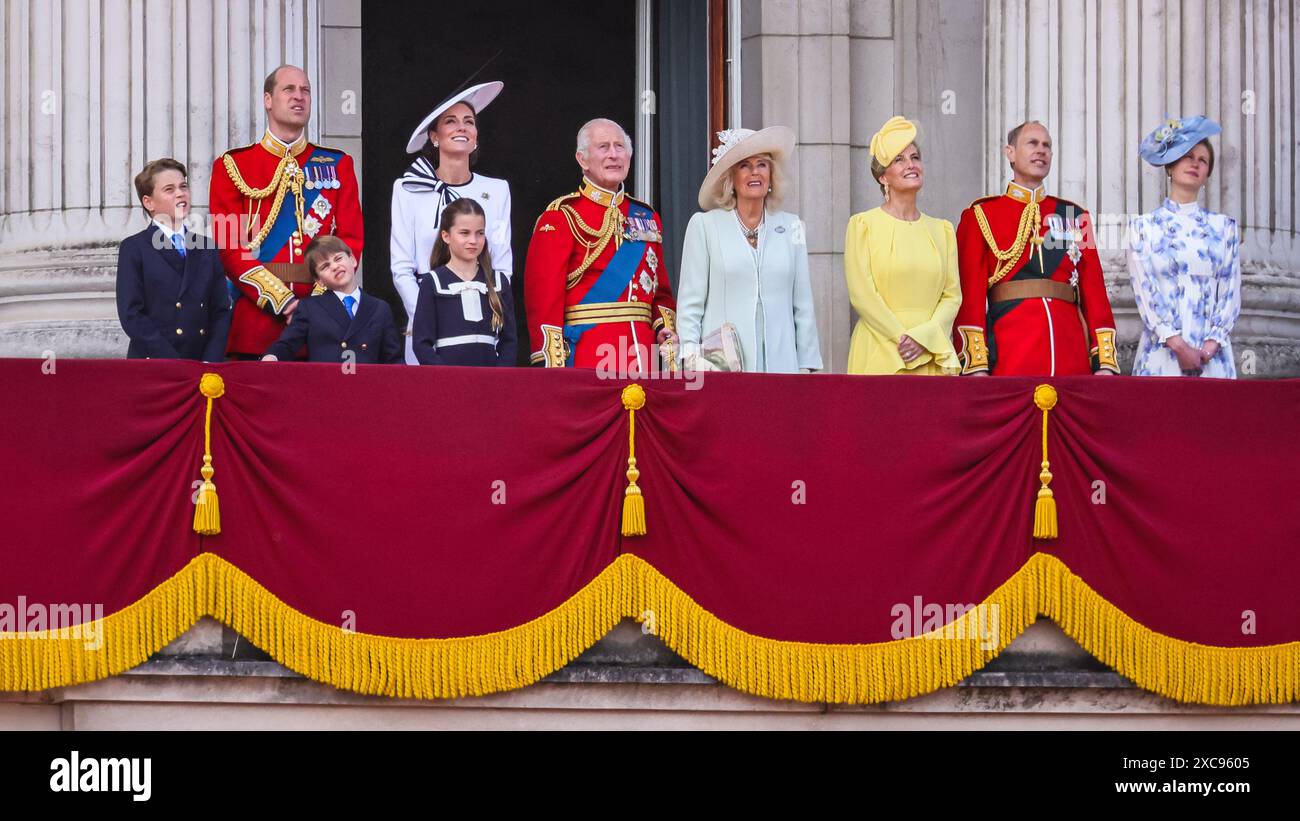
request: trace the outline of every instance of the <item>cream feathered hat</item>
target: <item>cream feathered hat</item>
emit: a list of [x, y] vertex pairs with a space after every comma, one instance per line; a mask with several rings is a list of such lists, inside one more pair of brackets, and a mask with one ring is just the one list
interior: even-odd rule
[[762, 154], [770, 154], [775, 164], [784, 165], [794, 149], [795, 135], [792, 129], [784, 126], [773, 126], [757, 131], [746, 129], [737, 129], [718, 132], [720, 145], [713, 150], [712, 166], [701, 184], [697, 200], [702, 210], [711, 210], [720, 196], [724, 180], [732, 167], [747, 158]]

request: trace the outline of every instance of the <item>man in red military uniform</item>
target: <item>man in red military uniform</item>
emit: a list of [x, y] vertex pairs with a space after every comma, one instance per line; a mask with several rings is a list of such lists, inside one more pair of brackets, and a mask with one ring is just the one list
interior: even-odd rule
[[311, 294], [315, 285], [303, 257], [306, 245], [317, 235], [334, 234], [344, 241], [359, 260], [363, 247], [363, 226], [353, 159], [343, 151], [309, 144], [304, 133], [311, 114], [311, 89], [304, 71], [292, 66], [280, 66], [265, 80], [263, 101], [268, 117], [268, 130], [258, 143], [228, 152], [216, 160], [210, 182], [210, 210], [223, 265], [242, 296], [235, 301], [227, 347], [228, 357], [239, 359], [260, 358], [278, 338], [301, 299]]
[[647, 375], [658, 368], [655, 341], [664, 346], [663, 358], [675, 369], [675, 305], [663, 259], [661, 222], [651, 206], [626, 196], [622, 185], [629, 171], [633, 146], [625, 131], [611, 120], [595, 119], [584, 125], [578, 135], [576, 158], [585, 175], [580, 191], [555, 199], [537, 221], [527, 255], [524, 286], [533, 364], [555, 367], [603, 368], [625, 375]]
[[1013, 179], [1004, 195], [980, 198], [962, 213], [956, 235], [963, 300], [954, 324], [954, 342], [965, 374], [1057, 376], [1094, 373], [1099, 375], [1119, 373], [1114, 325], [1089, 212], [1070, 201], [1046, 195], [1042, 184], [1051, 169], [1052, 149], [1050, 134], [1039, 122], [1028, 122], [1010, 131], [1004, 152], [1013, 169]]

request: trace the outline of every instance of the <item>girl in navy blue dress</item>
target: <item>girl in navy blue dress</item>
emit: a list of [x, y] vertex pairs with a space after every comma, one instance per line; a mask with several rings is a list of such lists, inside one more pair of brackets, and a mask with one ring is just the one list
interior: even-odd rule
[[486, 218], [482, 207], [470, 197], [451, 201], [442, 212], [438, 235], [432, 250], [429, 273], [420, 276], [418, 300], [412, 324], [414, 354], [421, 365], [510, 366], [516, 365], [516, 329], [510, 278], [506, 273], [493, 270], [485, 230]]

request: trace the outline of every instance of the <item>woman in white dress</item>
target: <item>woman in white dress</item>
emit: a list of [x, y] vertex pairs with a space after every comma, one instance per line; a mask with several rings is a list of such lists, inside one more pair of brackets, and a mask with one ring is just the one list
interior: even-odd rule
[[1226, 215], [1210, 212], [1200, 206], [1197, 200], [1214, 169], [1214, 152], [1208, 138], [1220, 132], [1220, 126], [1202, 116], [1167, 121], [1144, 139], [1139, 152], [1148, 163], [1165, 169], [1169, 179], [1169, 195], [1157, 210], [1131, 220], [1128, 267], [1138, 310], [1143, 324], [1132, 374], [1142, 376], [1198, 376], [1232, 378], [1237, 376], [1229, 335], [1240, 312], [1241, 278], [1239, 252], [1240, 239], [1236, 221]]
[[793, 150], [794, 134], [788, 127], [776, 126], [757, 131], [743, 129], [720, 132], [712, 167], [699, 190], [698, 201], [704, 212], [692, 216], [685, 235], [677, 306], [682, 362], [687, 369], [704, 368], [708, 360], [700, 356], [701, 344], [727, 324], [735, 328], [743, 355], [743, 371], [778, 373], [809, 372], [823, 368], [812, 295], [804, 227], [797, 215], [778, 210], [784, 185], [784, 165]]
[[441, 103], [414, 129], [407, 146], [408, 153], [421, 153], [394, 184], [391, 209], [390, 266], [394, 285], [409, 316], [405, 335], [406, 363], [419, 364], [412, 349], [411, 326], [419, 295], [418, 278], [430, 272], [430, 259], [444, 207], [462, 196], [475, 199], [487, 215], [487, 239], [494, 270], [510, 278], [512, 271], [510, 191], [507, 181], [473, 172], [478, 146], [478, 114], [502, 91], [503, 83], [496, 81], [476, 85], [457, 93]]

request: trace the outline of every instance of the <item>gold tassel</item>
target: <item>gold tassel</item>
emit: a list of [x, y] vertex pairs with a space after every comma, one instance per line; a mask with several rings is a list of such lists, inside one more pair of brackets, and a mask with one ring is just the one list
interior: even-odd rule
[[211, 422], [214, 400], [224, 395], [224, 380], [216, 373], [206, 373], [201, 377], [199, 389], [201, 394], [207, 398], [204, 437], [204, 464], [200, 471], [203, 481], [196, 496], [193, 528], [196, 533], [205, 536], [219, 535], [221, 531], [219, 505], [216, 487], [212, 480], [214, 469], [212, 465], [211, 440]]
[[635, 411], [644, 407], [646, 399], [644, 390], [640, 385], [635, 383], [625, 387], [622, 392], [622, 405], [629, 413], [629, 451], [627, 477], [629, 484], [625, 491], [622, 515], [622, 526], [621, 531], [623, 536], [636, 536], [645, 535], [647, 531], [643, 496], [636, 482], [640, 475], [636, 465], [634, 442], [635, 420]]
[[1040, 477], [1041, 486], [1037, 494], [1034, 517], [1033, 537], [1037, 539], [1056, 539], [1058, 535], [1058, 526], [1056, 506], [1052, 491], [1049, 486], [1052, 478], [1048, 456], [1048, 420], [1050, 412], [1057, 402], [1058, 396], [1054, 387], [1044, 383], [1036, 388], [1033, 396], [1035, 405], [1042, 410], [1042, 459]]

